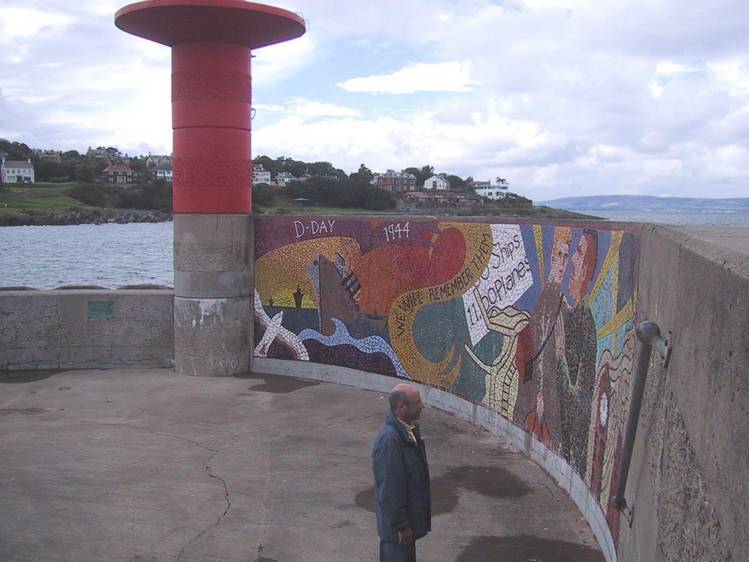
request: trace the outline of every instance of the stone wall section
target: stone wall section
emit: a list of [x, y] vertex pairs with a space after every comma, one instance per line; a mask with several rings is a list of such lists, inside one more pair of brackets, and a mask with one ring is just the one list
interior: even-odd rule
[[25, 290], [25, 291], [0, 291], [0, 370], [116, 368], [121, 367], [171, 367], [174, 361], [173, 310], [173, 290]]
[[746, 560], [749, 549], [749, 377], [749, 231], [745, 229], [673, 228], [651, 226], [643, 229], [638, 308], [638, 318], [656, 321], [674, 349], [667, 369], [660, 357], [653, 355], [626, 494], [628, 504], [635, 505], [631, 528], [623, 517], [620, 530], [619, 560], [640, 562], [697, 560], [704, 561]]

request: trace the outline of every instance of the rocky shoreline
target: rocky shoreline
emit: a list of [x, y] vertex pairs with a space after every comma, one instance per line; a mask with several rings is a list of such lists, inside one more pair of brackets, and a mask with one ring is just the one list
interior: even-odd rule
[[[21, 211], [11, 214], [0, 214], [0, 226], [32, 226], [55, 225], [151, 223], [172, 221], [172, 214], [156, 210], [121, 209], [107, 208], [77, 208], [52, 211]], [[497, 216], [544, 219], [601, 220], [600, 217], [544, 207], [539, 208], [517, 209], [501, 212], [496, 210], [490, 214], [484, 209], [479, 210], [461, 209], [456, 214], [455, 209], [445, 207], [421, 207], [404, 209], [402, 213], [411, 215], [450, 216]], [[264, 214], [261, 208], [254, 211], [258, 214]]]
[[163, 222], [172, 220], [172, 214], [156, 210], [122, 209], [88, 208], [68, 209], [53, 211], [20, 211], [16, 213], [7, 215], [0, 215], [0, 226], [31, 226], [54, 225], [105, 224], [114, 223], [118, 224], [133, 223], [150, 223]]

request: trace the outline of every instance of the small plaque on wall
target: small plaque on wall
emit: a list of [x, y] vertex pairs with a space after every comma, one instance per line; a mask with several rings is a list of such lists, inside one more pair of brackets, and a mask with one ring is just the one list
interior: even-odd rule
[[114, 301], [88, 301], [88, 319], [93, 320], [111, 320], [115, 318], [114, 311]]

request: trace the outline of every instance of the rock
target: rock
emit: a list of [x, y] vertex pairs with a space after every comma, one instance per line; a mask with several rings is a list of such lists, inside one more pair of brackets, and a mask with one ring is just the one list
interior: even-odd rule
[[89, 208], [80, 209], [65, 209], [48, 212], [20, 212], [10, 215], [0, 216], [0, 226], [52, 225], [101, 224], [124, 224], [134, 222], [146, 222], [153, 223], [173, 220], [171, 214], [156, 210], [107, 209]]

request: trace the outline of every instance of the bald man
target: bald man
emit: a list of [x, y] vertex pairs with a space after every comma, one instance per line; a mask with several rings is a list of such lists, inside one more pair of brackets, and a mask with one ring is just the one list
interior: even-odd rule
[[431, 530], [431, 499], [429, 473], [425, 445], [416, 422], [420, 416], [423, 406], [418, 389], [411, 384], [398, 384], [392, 390], [389, 398], [390, 410], [375, 440], [372, 452], [374, 477], [375, 507], [380, 544], [380, 562], [416, 562], [415, 541], [424, 536]]

